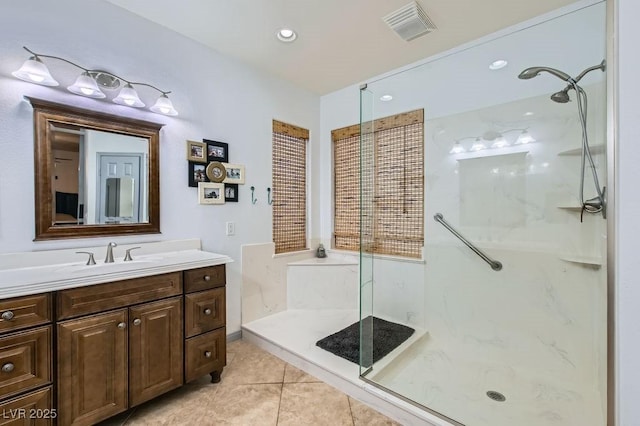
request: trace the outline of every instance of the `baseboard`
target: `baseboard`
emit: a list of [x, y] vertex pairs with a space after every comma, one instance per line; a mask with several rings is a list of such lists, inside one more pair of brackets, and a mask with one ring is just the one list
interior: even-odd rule
[[242, 337], [242, 330], [238, 330], [238, 331], [231, 333], [226, 336], [226, 341], [229, 342], [240, 340]]

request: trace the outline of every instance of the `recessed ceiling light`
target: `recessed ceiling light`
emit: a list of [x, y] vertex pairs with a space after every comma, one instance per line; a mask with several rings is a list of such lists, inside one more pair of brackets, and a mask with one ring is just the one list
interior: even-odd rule
[[500, 59], [493, 62], [489, 65], [489, 68], [492, 70], [498, 70], [503, 68], [507, 66], [508, 62], [505, 60]]
[[385, 94], [387, 95], [382, 95], [380, 98], [381, 101], [387, 102], [392, 100], [393, 98], [393, 96], [391, 95]]
[[281, 28], [277, 33], [277, 37], [280, 41], [285, 42], [290, 42], [294, 41], [297, 37], [297, 36], [296, 32], [288, 28]]
[[529, 111], [527, 112], [526, 112], [522, 115], [526, 116], [530, 116], [534, 115], [534, 112]]

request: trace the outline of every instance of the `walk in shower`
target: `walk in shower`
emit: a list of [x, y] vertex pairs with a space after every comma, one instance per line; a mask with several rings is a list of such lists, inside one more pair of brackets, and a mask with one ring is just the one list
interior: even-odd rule
[[[360, 96], [360, 213], [360, 377], [454, 424], [474, 426], [601, 426], [606, 424], [607, 390], [606, 141], [606, 2], [588, 2], [536, 23], [363, 85]], [[414, 334], [381, 360], [375, 360], [376, 331], [368, 317], [379, 318], [414, 328]], [[420, 165], [389, 152], [384, 133], [393, 119], [398, 124], [397, 138], [406, 138], [409, 130], [424, 140]], [[389, 240], [420, 242], [421, 248], [414, 256], [395, 255], [388, 248]], [[417, 112], [423, 119], [402, 123], [399, 117]], [[402, 226], [402, 222], [420, 217], [420, 226]], [[399, 209], [398, 218], [388, 222], [389, 209]]]

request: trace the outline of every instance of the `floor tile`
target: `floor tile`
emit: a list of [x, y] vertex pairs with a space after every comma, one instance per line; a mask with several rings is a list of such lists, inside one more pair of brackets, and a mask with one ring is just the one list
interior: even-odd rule
[[284, 376], [285, 362], [271, 354], [253, 345], [244, 343], [236, 345], [232, 348], [234, 352], [233, 362], [229, 362], [223, 373], [221, 384], [228, 385], [265, 383], [282, 383]]
[[316, 426], [399, 426], [395, 422], [303, 371], [273, 356], [255, 345], [239, 340], [228, 344], [227, 365], [224, 369], [220, 383], [212, 384], [207, 374], [177, 389], [105, 421], [99, 426], [178, 426], [182, 425], [215, 426], [233, 425], [242, 426], [301, 426], [305, 425]]
[[364, 404], [350, 397], [348, 397], [353, 419], [354, 426], [401, 426], [400, 424], [392, 420]]
[[291, 383], [314, 382], [322, 382], [315, 377], [310, 375], [303, 371], [289, 364], [286, 364], [285, 369], [284, 379], [284, 383]]
[[282, 385], [278, 384], [248, 384], [227, 386], [220, 389], [214, 401], [207, 409], [209, 414], [208, 423], [199, 423], [202, 425], [206, 424], [217, 425], [276, 425]]
[[321, 426], [353, 426], [353, 421], [351, 415], [348, 398], [345, 394], [322, 382], [316, 383], [287, 383], [283, 385], [277, 426], [300, 426], [304, 425]]

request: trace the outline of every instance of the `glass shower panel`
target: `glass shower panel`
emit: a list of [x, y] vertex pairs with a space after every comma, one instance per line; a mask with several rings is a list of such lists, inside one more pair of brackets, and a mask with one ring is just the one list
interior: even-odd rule
[[373, 119], [374, 113], [374, 103], [373, 93], [364, 86], [360, 91], [360, 225], [360, 274], [359, 278], [360, 288], [360, 375], [370, 369], [373, 362], [373, 270], [374, 224], [373, 208], [374, 204], [373, 194], [374, 180], [374, 123]]
[[[505, 35], [367, 84], [366, 92], [361, 92], [363, 124], [417, 109], [424, 108], [424, 214], [425, 243], [421, 260], [374, 255], [366, 247], [376, 247], [376, 230], [362, 228], [369, 241], [362, 246], [361, 285], [362, 319], [372, 316], [413, 328], [412, 337], [370, 367], [360, 369], [364, 379], [448, 421], [469, 426], [532, 426], [573, 425], [600, 426], [606, 424], [607, 362], [606, 221], [601, 211], [584, 211], [582, 202], [598, 196], [591, 170], [596, 171], [600, 185], [606, 186], [606, 72], [597, 67], [606, 56], [605, 2], [597, 2], [518, 29]], [[377, 198], [362, 192], [363, 220], [375, 224]], [[377, 345], [376, 333], [362, 341], [364, 353]], [[594, 164], [583, 158], [583, 127]], [[575, 88], [562, 77], [565, 73], [575, 79], [592, 66]], [[488, 66], [498, 58], [509, 62], [505, 68], [491, 70]], [[536, 74], [532, 79], [518, 78], [522, 71], [533, 67]], [[362, 179], [375, 178], [363, 161]], [[585, 123], [579, 113], [579, 105], [587, 110]], [[394, 95], [392, 102], [379, 101], [386, 94]], [[578, 102], [577, 92], [589, 102]]]

